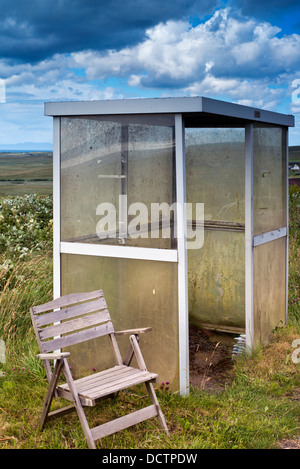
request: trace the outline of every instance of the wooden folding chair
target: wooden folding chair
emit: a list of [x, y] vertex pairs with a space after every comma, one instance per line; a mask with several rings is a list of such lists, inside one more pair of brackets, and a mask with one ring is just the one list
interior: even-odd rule
[[[129, 330], [116, 332], [114, 329], [102, 290], [92, 292], [66, 295], [42, 305], [31, 307], [30, 312], [40, 351], [38, 357], [43, 360], [49, 384], [48, 390], [41, 415], [39, 419], [39, 428], [42, 429], [47, 419], [51, 418], [74, 409], [76, 410], [88, 444], [89, 448], [96, 448], [95, 441], [101, 438], [153, 417], [157, 417], [160, 425], [164, 431], [169, 432], [152, 384], [157, 380], [158, 375], [147, 370], [138, 342], [139, 334], [151, 330], [151, 328]], [[96, 427], [90, 428], [83, 409], [84, 406], [94, 406], [100, 399], [115, 396], [118, 392], [141, 383], [145, 383], [152, 405], [141, 409]], [[108, 334], [116, 360], [116, 366], [76, 380], [72, 378], [67, 360], [70, 353], [64, 350], [69, 346], [81, 343]], [[128, 334], [130, 340], [128, 352], [123, 362], [115, 336]], [[73, 401], [73, 405], [49, 413], [53, 397], [60, 397]], [[130, 367], [130, 363], [134, 355], [139, 368]], [[57, 384], [62, 373], [67, 381], [63, 384]], [[50, 360], [55, 360], [53, 373], [50, 364]]]

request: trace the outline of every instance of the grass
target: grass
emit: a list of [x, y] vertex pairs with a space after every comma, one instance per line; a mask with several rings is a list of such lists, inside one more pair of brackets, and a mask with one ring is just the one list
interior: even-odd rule
[[13, 196], [29, 194], [33, 192], [36, 192], [42, 195], [49, 195], [53, 193], [52, 182], [52, 152], [36, 152], [12, 153], [0, 152], [0, 196], [5, 196], [9, 195]]
[[[299, 385], [299, 371], [289, 359], [292, 338], [297, 336], [296, 330], [289, 328], [275, 334], [274, 343], [249, 360], [242, 360], [235, 366], [233, 383], [220, 393], [214, 394], [193, 390], [188, 398], [183, 398], [173, 393], [157, 388], [157, 393], [168, 423], [170, 436], [163, 435], [155, 421], [149, 421], [104, 439], [99, 444], [99, 448], [120, 449], [228, 449], [262, 449], [276, 447], [277, 441], [299, 435], [299, 405], [296, 390]], [[47, 387], [40, 369], [36, 369], [34, 354], [25, 354], [18, 359], [6, 378], [1, 380], [0, 399], [0, 442], [2, 448], [58, 448], [86, 448], [85, 440], [76, 415], [70, 415], [48, 423], [42, 433], [38, 432], [36, 423]], [[134, 394], [124, 392], [118, 401], [106, 401], [94, 409], [89, 409], [88, 417], [92, 425], [100, 424], [118, 414], [122, 415], [128, 411], [136, 410], [136, 396], [141, 404], [146, 400], [143, 389], [138, 388]]]
[[[299, 166], [300, 160], [300, 146], [292, 146], [290, 147], [289, 148], [289, 162], [298, 163]], [[293, 171], [289, 170], [289, 177], [299, 179], [300, 177], [300, 171]]]
[[[170, 435], [163, 435], [155, 419], [102, 439], [97, 446], [102, 449], [155, 449], [159, 450], [186, 449], [258, 449], [277, 448], [282, 440], [299, 438], [300, 364], [292, 360], [293, 341], [300, 338], [300, 190], [293, 188], [291, 192], [291, 221], [290, 234], [289, 325], [274, 329], [272, 343], [255, 351], [251, 357], [238, 359], [231, 372], [231, 383], [222, 392], [214, 393], [193, 389], [188, 397], [184, 398], [157, 385], [157, 394], [167, 421]], [[0, 282], [0, 337], [5, 340], [7, 354], [5, 364], [0, 364], [6, 376], [0, 377], [0, 449], [83, 449], [87, 447], [76, 413], [49, 422], [41, 433], [37, 429], [37, 421], [48, 386], [43, 369], [36, 358], [37, 348], [28, 312], [31, 305], [44, 302], [52, 298], [52, 253], [49, 245], [37, 252], [33, 252], [7, 266], [4, 252], [0, 261]], [[137, 408], [135, 404], [144, 405], [146, 395], [143, 388], [138, 388], [133, 391], [121, 393], [117, 401], [111, 400], [105, 401], [95, 408], [88, 409], [88, 418], [93, 426]], [[56, 408], [61, 404], [55, 401]]]

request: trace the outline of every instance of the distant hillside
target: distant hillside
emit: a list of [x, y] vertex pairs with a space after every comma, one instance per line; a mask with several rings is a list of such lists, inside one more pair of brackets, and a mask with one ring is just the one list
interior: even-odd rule
[[44, 142], [39, 143], [35, 142], [24, 142], [26, 143], [6, 144], [1, 144], [0, 142], [0, 151], [52, 151], [52, 144], [48, 143], [42, 143]]
[[[0, 144], [0, 151], [12, 151], [10, 152], [17, 151], [17, 152], [24, 151], [52, 151], [52, 143], [48, 143], [24, 142], [26, 143], [6, 144]], [[289, 161], [300, 161], [300, 146], [289, 146]]]
[[300, 146], [290, 146], [289, 149], [289, 162], [300, 161]]

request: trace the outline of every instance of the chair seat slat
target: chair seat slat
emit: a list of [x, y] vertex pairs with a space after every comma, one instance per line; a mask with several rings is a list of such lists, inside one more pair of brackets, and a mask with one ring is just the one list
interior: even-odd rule
[[103, 396], [111, 394], [119, 390], [123, 390], [130, 387], [135, 386], [144, 382], [149, 381], [154, 381], [159, 375], [148, 372], [147, 371], [143, 373], [139, 370], [137, 370], [137, 373], [130, 375], [125, 379], [121, 379], [117, 381], [109, 383], [105, 386], [99, 385], [98, 388], [96, 386], [94, 389], [87, 392], [88, 396], [89, 397], [96, 400], [100, 397], [105, 397]]
[[[146, 371], [142, 371], [135, 368], [125, 366], [117, 366], [107, 370], [73, 381], [79, 396], [85, 399], [90, 399], [94, 401], [100, 398], [121, 390], [141, 383], [147, 381], [157, 380], [158, 374]], [[68, 391], [68, 384], [59, 385], [60, 390]]]
[[[140, 372], [138, 369], [131, 368], [124, 365], [117, 366], [107, 370], [107, 374], [103, 371], [94, 374], [86, 377], [82, 380], [76, 380], [76, 388], [79, 393], [83, 395], [89, 396], [89, 392], [91, 392], [96, 388], [100, 386], [104, 389], [107, 385], [120, 380], [126, 380], [128, 377]], [[62, 385], [62, 388], [67, 388], [67, 385]]]

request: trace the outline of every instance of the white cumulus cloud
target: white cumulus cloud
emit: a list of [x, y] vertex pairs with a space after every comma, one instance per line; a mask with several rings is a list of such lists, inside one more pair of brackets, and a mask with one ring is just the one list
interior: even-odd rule
[[96, 51], [84, 51], [72, 54], [74, 65], [85, 68], [88, 79], [103, 79], [111, 75], [122, 76], [130, 75], [130, 83], [152, 87], [171, 86], [181, 82], [188, 85], [204, 77], [208, 72], [218, 78], [224, 77], [237, 78], [266, 78], [273, 79], [291, 69], [300, 66], [300, 36], [296, 34], [288, 36], [279, 37], [280, 29], [265, 22], [259, 22], [252, 18], [235, 17], [229, 9], [217, 10], [209, 20], [194, 27], [187, 22], [179, 21], [167, 21], [147, 30], [145, 40], [133, 47], [119, 50], [111, 50], [104, 54]]
[[[276, 25], [251, 17], [244, 17], [229, 8], [218, 10], [208, 19], [194, 26], [187, 20], [173, 20], [161, 22], [145, 31], [144, 39], [134, 45], [116, 49], [103, 50], [86, 49], [68, 54], [58, 53], [49, 58], [31, 63], [13, 63], [6, 59], [0, 60], [0, 78], [5, 79], [7, 94], [7, 103], [14, 101], [40, 103], [51, 100], [77, 100], [108, 99], [147, 95], [149, 91], [157, 96], [189, 96], [200, 95], [229, 100], [239, 103], [287, 113], [294, 111], [300, 113], [300, 104], [292, 101], [292, 82], [300, 77], [300, 35], [296, 34], [283, 35], [280, 29]], [[283, 103], [288, 103], [284, 109]]]

